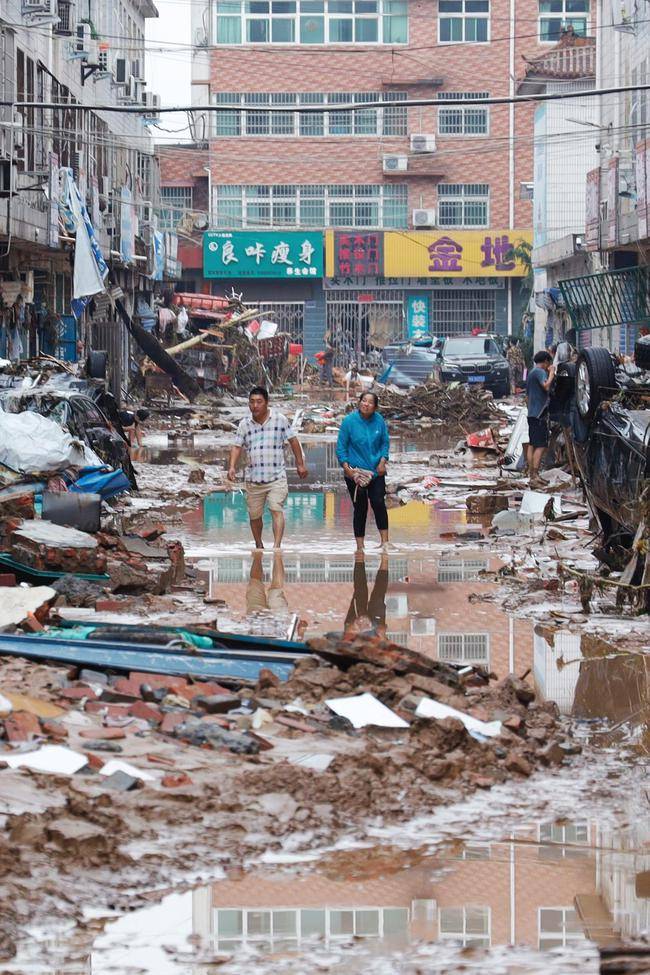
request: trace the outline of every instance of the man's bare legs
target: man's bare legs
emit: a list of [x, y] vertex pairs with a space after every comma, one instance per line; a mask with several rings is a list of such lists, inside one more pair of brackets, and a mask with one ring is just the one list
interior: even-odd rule
[[[285, 518], [284, 513], [281, 509], [280, 511], [271, 511], [272, 519], [274, 542], [274, 546], [277, 550], [281, 547], [285, 528]], [[260, 531], [260, 538], [261, 536], [261, 529]]]
[[256, 549], [263, 549], [262, 535], [263, 523], [263, 517], [252, 519], [250, 519], [250, 524], [255, 544]]

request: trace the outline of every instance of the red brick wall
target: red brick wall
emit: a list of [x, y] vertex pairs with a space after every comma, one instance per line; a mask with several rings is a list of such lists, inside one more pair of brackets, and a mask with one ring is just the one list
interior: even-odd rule
[[[409, 98], [430, 98], [436, 89], [416, 83], [424, 79], [442, 77], [444, 91], [487, 90], [492, 96], [509, 95], [510, 0], [491, 0], [491, 44], [437, 45], [437, 5], [430, 0], [410, 0], [408, 47], [342, 47], [312, 48], [308, 46], [216, 48], [212, 49], [211, 91], [381, 91], [383, 85], [410, 83]], [[210, 163], [215, 183], [382, 183], [382, 156], [386, 153], [408, 151], [408, 138], [353, 137], [301, 138], [260, 138], [219, 139], [211, 144]], [[469, 138], [438, 137], [437, 161], [443, 164], [445, 182], [489, 182], [491, 189], [490, 225], [495, 228], [508, 226], [508, 134], [509, 106], [492, 106], [489, 137]], [[532, 220], [531, 202], [519, 200], [519, 182], [532, 180], [532, 106], [517, 107], [515, 117], [515, 227], [528, 227]], [[537, 0], [517, 0], [515, 32], [515, 74], [522, 75], [522, 57], [537, 54]], [[405, 179], [409, 186], [409, 208], [436, 205], [436, 178]], [[432, 106], [410, 109], [409, 131], [437, 133], [437, 110]]]

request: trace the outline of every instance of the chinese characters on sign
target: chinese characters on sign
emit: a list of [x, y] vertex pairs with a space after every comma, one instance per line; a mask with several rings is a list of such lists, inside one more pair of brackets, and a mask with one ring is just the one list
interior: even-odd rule
[[334, 233], [334, 254], [335, 276], [349, 276], [356, 277], [368, 275], [381, 275], [383, 270], [382, 233]]
[[523, 263], [515, 257], [514, 251], [520, 243], [533, 244], [530, 230], [487, 229], [478, 231], [455, 230], [435, 231], [385, 232], [383, 241], [384, 257], [383, 273], [386, 278], [485, 278], [522, 277], [527, 273]]
[[457, 243], [450, 238], [445, 236], [436, 241], [428, 246], [430, 261], [429, 270], [435, 272], [439, 272], [462, 271], [461, 257], [463, 249], [461, 245]]
[[430, 295], [426, 294], [421, 294], [409, 295], [407, 299], [407, 326], [408, 338], [413, 341], [420, 339], [429, 334], [429, 307]]
[[209, 232], [204, 235], [203, 255], [205, 276], [209, 278], [233, 277], [288, 278], [319, 278], [323, 276], [323, 238], [321, 233], [307, 232], [251, 231], [247, 232]]

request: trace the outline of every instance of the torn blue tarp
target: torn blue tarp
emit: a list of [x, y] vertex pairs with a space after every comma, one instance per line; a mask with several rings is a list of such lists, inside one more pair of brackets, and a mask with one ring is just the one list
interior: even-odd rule
[[107, 468], [88, 467], [82, 469], [80, 476], [68, 489], [73, 492], [99, 494], [105, 500], [112, 498], [131, 489], [131, 485], [127, 477], [121, 469], [115, 470]]

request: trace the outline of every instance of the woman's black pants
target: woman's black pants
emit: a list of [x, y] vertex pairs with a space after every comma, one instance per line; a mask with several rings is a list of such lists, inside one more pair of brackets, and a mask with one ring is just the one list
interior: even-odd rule
[[388, 515], [385, 502], [386, 487], [385, 482], [385, 476], [375, 476], [366, 488], [358, 487], [351, 478], [345, 478], [346, 485], [350, 494], [354, 507], [353, 525], [355, 538], [365, 537], [366, 524], [369, 502], [373, 510], [378, 531], [384, 531], [388, 529]]

